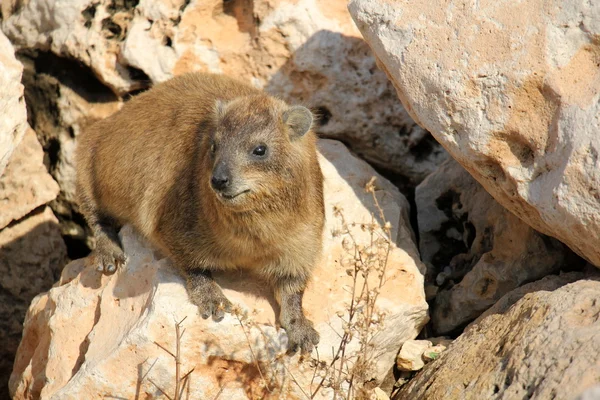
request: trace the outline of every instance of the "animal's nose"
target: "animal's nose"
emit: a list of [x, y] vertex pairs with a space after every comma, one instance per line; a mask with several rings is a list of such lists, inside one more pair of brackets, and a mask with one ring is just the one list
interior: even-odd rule
[[211, 179], [211, 183], [212, 187], [216, 190], [222, 190], [226, 189], [229, 185], [230, 181], [227, 170], [223, 166], [219, 165], [213, 172]]
[[222, 190], [228, 187], [229, 184], [229, 180], [227, 176], [217, 176], [213, 175], [211, 179], [211, 184], [214, 189], [218, 190]]

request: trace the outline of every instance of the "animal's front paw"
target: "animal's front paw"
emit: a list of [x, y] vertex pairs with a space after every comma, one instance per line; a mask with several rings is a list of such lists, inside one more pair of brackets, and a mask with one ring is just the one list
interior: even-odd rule
[[127, 262], [127, 258], [124, 253], [121, 247], [109, 240], [98, 240], [96, 247], [90, 256], [93, 264], [96, 266], [97, 270], [102, 272], [106, 275], [111, 275], [115, 273], [117, 269], [125, 266]]
[[205, 286], [206, 290], [200, 291], [196, 291], [191, 297], [192, 302], [197, 305], [201, 316], [205, 319], [212, 316], [215, 321], [223, 320], [225, 312], [230, 313], [232, 309], [232, 303], [227, 299], [218, 286], [215, 285]]
[[310, 353], [315, 345], [319, 344], [320, 337], [317, 331], [315, 330], [311, 321], [305, 318], [302, 318], [286, 324], [285, 328], [288, 338], [288, 353], [293, 353], [300, 349], [302, 353]]

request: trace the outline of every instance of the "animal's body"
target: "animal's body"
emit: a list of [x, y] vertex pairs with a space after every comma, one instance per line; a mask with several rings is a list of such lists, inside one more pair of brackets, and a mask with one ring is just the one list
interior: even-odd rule
[[305, 107], [289, 105], [239, 81], [219, 75], [195, 73], [173, 78], [133, 98], [118, 112], [86, 129], [79, 139], [77, 154], [77, 184], [81, 209], [95, 234], [97, 246], [90, 257], [105, 273], [112, 273], [126, 261], [117, 233], [122, 224], [130, 223], [168, 255], [186, 279], [190, 299], [197, 305], [202, 316], [219, 319], [232, 307], [210, 275], [211, 271], [243, 268], [252, 270], [271, 284], [281, 307], [280, 324], [287, 331], [291, 349], [310, 350], [320, 337], [302, 312], [302, 296], [314, 266], [320, 256], [324, 218], [322, 174], [317, 160], [316, 135], [311, 131], [312, 115]]

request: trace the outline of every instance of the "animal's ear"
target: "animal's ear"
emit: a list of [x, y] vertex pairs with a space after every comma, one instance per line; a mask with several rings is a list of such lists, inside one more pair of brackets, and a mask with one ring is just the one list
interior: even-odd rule
[[283, 121], [291, 130], [294, 136], [302, 136], [307, 133], [310, 129], [313, 121], [313, 116], [311, 112], [306, 108], [302, 106], [292, 106], [283, 113], [282, 117]]
[[228, 104], [229, 103], [224, 100], [220, 99], [217, 99], [214, 105], [214, 112], [217, 119], [218, 120], [222, 119], [225, 114]]

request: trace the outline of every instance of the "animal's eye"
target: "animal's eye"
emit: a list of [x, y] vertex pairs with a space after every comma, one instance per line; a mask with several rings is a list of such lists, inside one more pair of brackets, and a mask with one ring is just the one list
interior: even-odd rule
[[261, 157], [265, 155], [267, 149], [265, 145], [260, 145], [255, 148], [254, 149], [252, 152], [253, 155]]
[[216, 151], [216, 145], [213, 141], [213, 143], [211, 143], [210, 152], [214, 154]]

